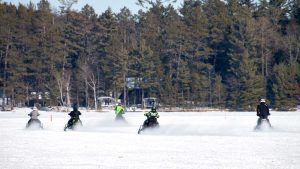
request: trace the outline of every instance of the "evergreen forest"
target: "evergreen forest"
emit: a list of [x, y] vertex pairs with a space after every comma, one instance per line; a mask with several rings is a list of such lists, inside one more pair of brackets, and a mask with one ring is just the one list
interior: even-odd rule
[[110, 96], [116, 99], [121, 99], [124, 104], [128, 106], [141, 103], [142, 99], [148, 97], [158, 98], [161, 106], [186, 108], [201, 107], [206, 107], [236, 110], [255, 110], [259, 99], [264, 97], [271, 108], [279, 110], [288, 110], [296, 108], [300, 103], [300, 0], [184, 0], [180, 7], [175, 8], [171, 0], [167, 5], [161, 0], [136, 0], [143, 9], [134, 15], [126, 6], [116, 14], [109, 8], [101, 14], [97, 14], [92, 6], [87, 4], [80, 10], [71, 9], [77, 0], [60, 0], [61, 5], [60, 9], [52, 9], [49, 0], [41, 0], [36, 4], [31, 3], [15, 5], [0, 0], [0, 89], [2, 103], [7, 99], [12, 107], [20, 104], [30, 106], [34, 101], [46, 106], [69, 106], [74, 103], [92, 109], [101, 109], [97, 98], [101, 96]]

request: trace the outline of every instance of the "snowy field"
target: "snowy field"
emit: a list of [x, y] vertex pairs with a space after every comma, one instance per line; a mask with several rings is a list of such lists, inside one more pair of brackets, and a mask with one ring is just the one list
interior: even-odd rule
[[64, 132], [63, 128], [70, 117], [66, 113], [41, 111], [40, 119], [44, 126], [44, 130], [26, 130], [25, 126], [29, 118], [27, 115], [31, 109], [17, 109], [11, 112], [0, 112], [0, 169], [122, 169], [300, 169], [300, 112], [271, 112], [270, 120], [274, 128], [268, 131], [258, 132], [253, 131], [257, 118], [254, 112], [201, 112], [197, 113], [181, 112], [160, 112], [160, 121], [161, 128], [138, 135], [137, 130], [145, 119], [142, 112], [132, 112], [125, 114], [126, 123], [115, 123], [113, 112], [105, 112], [99, 113], [80, 111], [84, 114], [81, 117], [84, 127], [78, 130]]

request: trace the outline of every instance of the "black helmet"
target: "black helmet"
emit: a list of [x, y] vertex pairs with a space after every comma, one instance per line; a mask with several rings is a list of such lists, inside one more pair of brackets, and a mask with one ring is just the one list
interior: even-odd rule
[[74, 105], [73, 103], [73, 109], [76, 110], [78, 109], [78, 106], [76, 102]]
[[153, 106], [151, 109], [151, 111], [156, 111], [156, 107]]

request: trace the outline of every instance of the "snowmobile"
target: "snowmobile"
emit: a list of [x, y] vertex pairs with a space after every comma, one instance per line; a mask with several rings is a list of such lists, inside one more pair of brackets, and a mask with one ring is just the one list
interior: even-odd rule
[[115, 119], [117, 121], [125, 121], [125, 119], [122, 115], [120, 116], [116, 116]]
[[31, 119], [27, 122], [26, 127], [28, 129], [43, 129], [43, 125], [39, 119]]
[[263, 131], [272, 129], [272, 127], [269, 121], [270, 120], [266, 118], [262, 118], [255, 127], [254, 130], [257, 131]]
[[138, 130], [138, 134], [139, 134], [143, 131], [147, 129], [152, 129], [157, 128], [159, 127], [159, 123], [158, 123], [156, 118], [154, 119], [150, 119], [152, 118], [145, 120], [145, 123], [144, 121], [143, 125], [140, 126]]
[[125, 121], [125, 119], [123, 115], [124, 114], [125, 114], [123, 110], [122, 112], [118, 113], [116, 113], [115, 120], [118, 121]]
[[73, 130], [78, 126], [82, 126], [82, 121], [78, 118], [74, 118], [70, 119], [66, 125], [65, 124], [64, 131], [67, 131], [67, 129]]

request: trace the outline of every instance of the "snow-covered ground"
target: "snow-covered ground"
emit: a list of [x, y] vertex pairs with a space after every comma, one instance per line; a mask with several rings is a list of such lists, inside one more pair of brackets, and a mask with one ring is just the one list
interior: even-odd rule
[[53, 112], [41, 112], [40, 119], [44, 126], [44, 130], [26, 130], [25, 127], [30, 109], [17, 109], [10, 112], [0, 112], [0, 169], [7, 169], [110, 169], [226, 169], [300, 169], [300, 112], [271, 112], [270, 120], [274, 128], [269, 131], [257, 132], [253, 131], [257, 118], [254, 112], [176, 112], [160, 112], [159, 120], [161, 127], [156, 130], [138, 135], [137, 130], [145, 119], [142, 112], [132, 112], [125, 114], [126, 123], [116, 123], [112, 112], [99, 113], [82, 111], [83, 115], [81, 117], [84, 127], [80, 130], [63, 132], [63, 128], [69, 118], [67, 113]]

